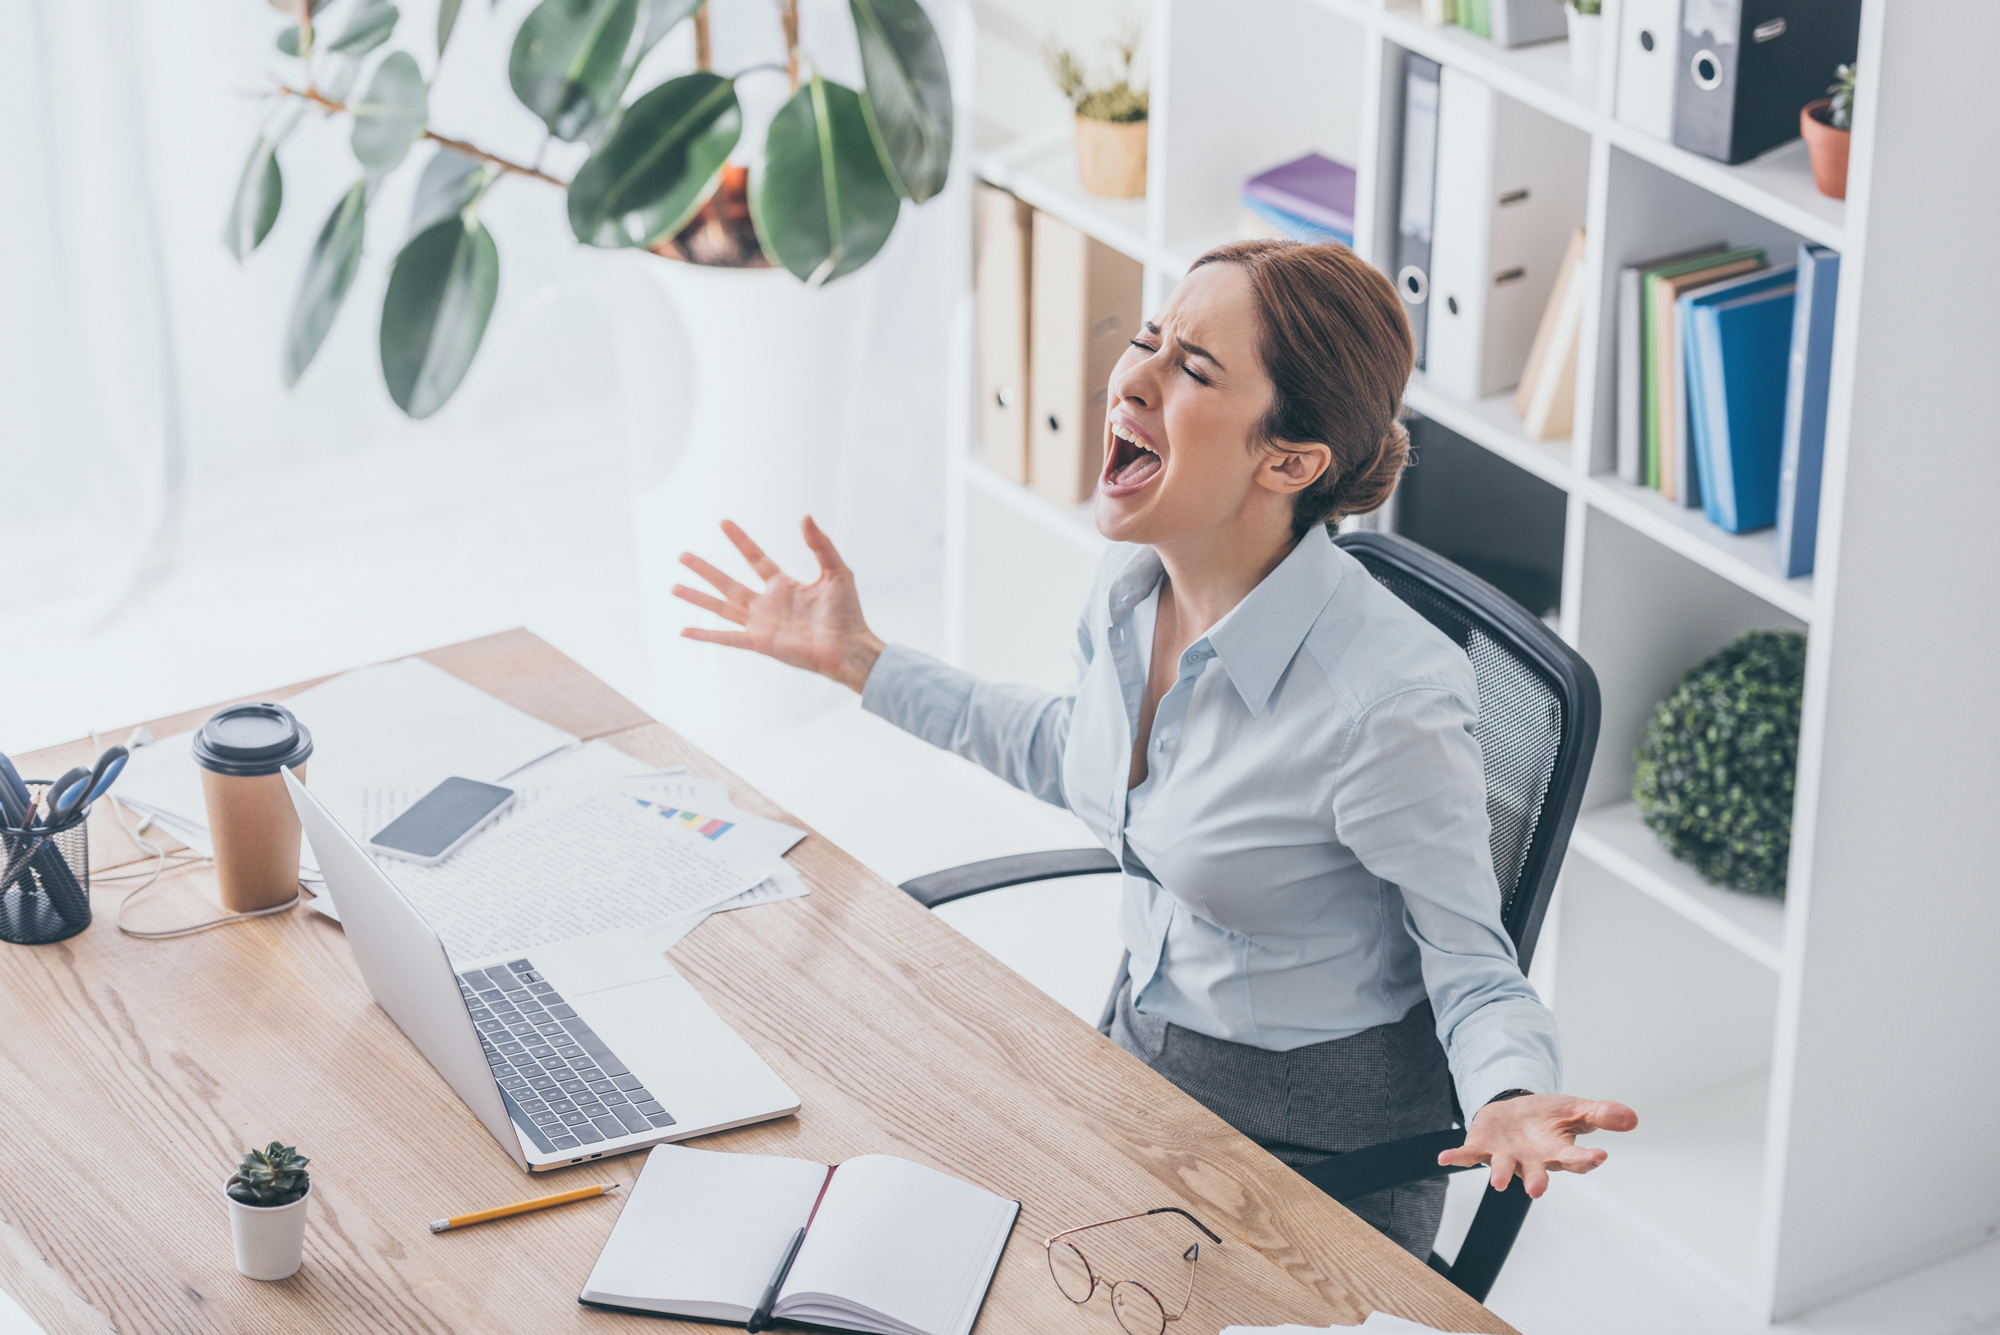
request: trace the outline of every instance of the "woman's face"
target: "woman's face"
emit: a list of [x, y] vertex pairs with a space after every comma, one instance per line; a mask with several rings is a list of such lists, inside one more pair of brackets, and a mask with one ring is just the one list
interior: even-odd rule
[[1279, 522], [1288, 533], [1293, 494], [1312, 482], [1331, 459], [1324, 446], [1308, 446], [1303, 455], [1277, 451], [1262, 442], [1258, 431], [1275, 393], [1258, 353], [1258, 319], [1250, 280], [1236, 263], [1211, 263], [1191, 271], [1158, 314], [1138, 331], [1109, 378], [1103, 466], [1094, 513], [1097, 530], [1111, 540], [1155, 545], [1227, 530], [1246, 521], [1261, 530]]

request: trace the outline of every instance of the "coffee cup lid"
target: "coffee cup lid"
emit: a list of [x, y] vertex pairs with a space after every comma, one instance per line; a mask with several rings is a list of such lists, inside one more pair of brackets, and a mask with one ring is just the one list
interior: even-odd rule
[[305, 763], [314, 749], [311, 733], [282, 705], [267, 703], [244, 703], [218, 710], [197, 732], [192, 743], [193, 756], [200, 766], [216, 773], [240, 777], [267, 776]]

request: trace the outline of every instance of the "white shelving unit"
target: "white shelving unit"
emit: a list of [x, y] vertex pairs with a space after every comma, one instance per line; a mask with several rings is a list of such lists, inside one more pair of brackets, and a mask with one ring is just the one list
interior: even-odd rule
[[[1611, 116], [1619, 0], [1606, 0], [1604, 65], [1593, 82], [1575, 83], [1565, 42], [1506, 51], [1459, 29], [1425, 27], [1416, 0], [1151, 0], [1146, 12], [1153, 98], [1148, 197], [1110, 202], [1080, 190], [1062, 122], [1019, 123], [977, 159], [977, 173], [1146, 265], [1148, 304], [1156, 307], [1203, 249], [1229, 238], [1243, 178], [1312, 148], [1357, 165], [1357, 250], [1386, 269], [1391, 248], [1403, 59], [1411, 51], [1459, 68], [1591, 141], [1585, 307], [1575, 435], [1564, 441], [1529, 440], [1506, 393], [1464, 402], [1415, 376], [1407, 407], [1565, 493], [1562, 631], [1597, 670], [1605, 704], [1600, 746], [1548, 935], [1572, 1088], [1639, 1106], [1641, 1129], [1610, 1141], [1612, 1164], [1585, 1181], [1636, 1228], [1768, 1317], [1783, 1318], [2000, 1236], [2000, 1165], [1949, 1151], [1911, 1152], [1911, 1134], [1950, 1141], [1998, 1104], [2000, 885], [1983, 832], [2000, 782], [2000, 724], [1984, 690], [2000, 654], [1981, 581], [2000, 559], [2000, 529], [1986, 512], [2000, 490], [1992, 384], [2000, 262], [1972, 233], [2000, 216], [2000, 181], [1955, 136], [1982, 119], [1980, 54], [2000, 41], [1997, 11], [1962, 6], [1949, 23], [1886, 0], [1866, 0], [1849, 200], [1819, 196], [1799, 142], [1733, 168], [1648, 137]], [[1770, 531], [1733, 536], [1613, 473], [1613, 303], [1619, 265], [1713, 240], [1766, 245], [1778, 265], [1805, 239], [1844, 255], [1816, 577], [1780, 579]], [[1782, 903], [1715, 889], [1665, 853], [1631, 804], [1632, 754], [1647, 715], [1689, 666], [1752, 627], [1806, 630], [1810, 644], [1789, 895]], [[1076, 600], [1102, 548], [1083, 511], [1059, 510], [978, 463], [963, 430], [954, 440], [958, 651], [971, 668], [1056, 687], [1066, 682]], [[1008, 127], [1009, 107], [979, 105], [983, 125]], [[1013, 646], [1048, 644], [1030, 663]], [[990, 19], [1008, 0], [977, 0]]]

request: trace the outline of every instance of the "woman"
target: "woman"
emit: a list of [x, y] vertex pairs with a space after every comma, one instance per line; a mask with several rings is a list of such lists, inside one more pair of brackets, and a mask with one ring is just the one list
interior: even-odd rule
[[[811, 586], [791, 581], [733, 524], [724, 529], [767, 586], [756, 593], [691, 554], [681, 558], [723, 596], [676, 587], [676, 595], [742, 628], [683, 631], [694, 639], [752, 649], [833, 678], [862, 693], [864, 707], [1080, 816], [1126, 868], [1121, 929], [1131, 962], [1114, 1004], [1110, 1037], [1289, 1164], [1452, 1125], [1456, 1102], [1471, 1114], [1466, 1143], [1439, 1163], [1488, 1166], [1496, 1190], [1518, 1173], [1539, 1197], [1551, 1171], [1588, 1172], [1607, 1154], [1575, 1145], [1576, 1134], [1637, 1125], [1630, 1108], [1562, 1095], [1555, 1023], [1517, 967], [1491, 864], [1473, 674], [1465, 654], [1331, 543], [1326, 524], [1385, 502], [1404, 466], [1409, 438], [1395, 419], [1414, 358], [1410, 330], [1391, 285], [1345, 247], [1259, 241], [1222, 246], [1201, 258], [1112, 372], [1095, 525], [1112, 541], [1078, 626], [1079, 681], [1068, 695], [986, 683], [869, 632], [847, 567], [809, 518], [804, 533], [823, 570]], [[1377, 1193], [1352, 1208], [1419, 1258], [1429, 1256], [1445, 1191], [1436, 1180]]]

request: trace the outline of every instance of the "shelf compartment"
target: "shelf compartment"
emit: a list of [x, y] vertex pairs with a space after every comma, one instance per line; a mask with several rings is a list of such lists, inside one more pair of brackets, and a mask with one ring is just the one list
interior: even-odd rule
[[[1391, 0], [1381, 14], [1382, 32], [1388, 41], [1445, 65], [1462, 69], [1503, 94], [1588, 133], [1597, 130], [1600, 120], [1594, 106], [1595, 90], [1573, 81], [1567, 41], [1560, 39], [1510, 49], [1455, 25], [1435, 27], [1423, 23], [1421, 5], [1414, 0]], [[1340, 13], [1351, 7], [1340, 0], [1321, 0]]]
[[1776, 574], [1777, 544], [1775, 528], [1734, 535], [1709, 522], [1703, 512], [1667, 500], [1655, 490], [1621, 481], [1612, 474], [1597, 474], [1588, 480], [1585, 493], [1590, 504], [1806, 624], [1815, 616], [1814, 581], [1810, 575], [1787, 580]]
[[1846, 252], [1845, 202], [1820, 195], [1813, 182], [1808, 154], [1803, 139], [1793, 141], [1745, 164], [1730, 166], [1674, 146], [1615, 119], [1605, 118], [1602, 131], [1613, 145], [1807, 239]]
[[1514, 391], [1510, 389], [1469, 402], [1432, 386], [1421, 371], [1412, 375], [1404, 396], [1407, 406], [1566, 492], [1572, 489], [1578, 479], [1571, 463], [1572, 453], [1570, 436], [1546, 441], [1529, 438], [1523, 431], [1521, 418], [1514, 410]]
[[1579, 819], [1572, 837], [1571, 849], [1775, 973], [1782, 969], [1785, 922], [1783, 901], [1740, 894], [1707, 884], [1693, 869], [1669, 855], [1643, 821], [1635, 802], [1623, 802], [1586, 813]]
[[1185, 265], [1164, 247], [1154, 244], [1147, 235], [1145, 199], [1118, 200], [1088, 194], [1078, 180], [1072, 139], [1066, 131], [1059, 135], [1022, 140], [980, 156], [977, 171], [981, 178], [1139, 262], [1181, 273]]

